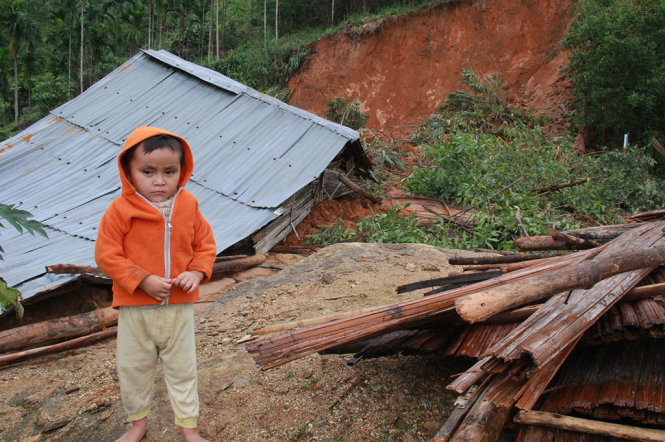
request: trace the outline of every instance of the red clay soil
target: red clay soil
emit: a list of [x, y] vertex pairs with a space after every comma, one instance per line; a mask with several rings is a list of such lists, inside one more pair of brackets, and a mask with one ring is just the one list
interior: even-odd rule
[[294, 92], [289, 103], [322, 116], [327, 114], [327, 103], [339, 96], [349, 102], [358, 99], [362, 112], [369, 115], [368, 128], [380, 130], [400, 139], [412, 132], [423, 119], [435, 112], [440, 101], [450, 93], [462, 88], [460, 81], [462, 70], [471, 70], [481, 78], [498, 73], [505, 82], [516, 103], [527, 107], [536, 112], [558, 117], [564, 112], [568, 87], [560, 72], [568, 59], [559, 44], [574, 14], [574, 0], [535, 1], [531, 0], [468, 0], [452, 5], [432, 6], [409, 14], [366, 23], [362, 29], [339, 33], [317, 42], [312, 53], [287, 86]]
[[[293, 92], [289, 103], [325, 117], [328, 110], [327, 103], [337, 97], [342, 97], [348, 102], [358, 99], [361, 112], [369, 115], [367, 126], [372, 133], [404, 140], [431, 114], [437, 111], [438, 104], [449, 94], [465, 87], [460, 83], [462, 70], [471, 70], [482, 79], [497, 73], [505, 81], [514, 104], [551, 117], [552, 124], [545, 131], [551, 135], [562, 134], [566, 128], [563, 122], [570, 88], [561, 71], [567, 62], [567, 55], [559, 44], [574, 15], [575, 0], [554, 0], [545, 2], [529, 0], [467, 0], [456, 4], [431, 6], [409, 14], [368, 22], [359, 29], [351, 29], [317, 41], [312, 52], [296, 75], [290, 79], [288, 86]], [[308, 234], [318, 231], [318, 227], [337, 223], [341, 217], [350, 228], [358, 220], [386, 207], [371, 207], [351, 201], [328, 201], [318, 206], [298, 227], [299, 238], [292, 234], [285, 240], [284, 245], [294, 245], [302, 242]]]

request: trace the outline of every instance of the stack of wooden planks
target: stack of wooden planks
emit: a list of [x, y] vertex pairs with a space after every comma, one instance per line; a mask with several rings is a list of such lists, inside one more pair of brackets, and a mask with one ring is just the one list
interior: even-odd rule
[[[530, 440], [534, 428], [542, 435], [544, 425], [555, 429], [546, 431], [582, 431], [598, 436], [625, 431], [639, 434], [640, 440], [665, 440], [665, 399], [661, 388], [665, 367], [657, 349], [665, 335], [665, 274], [660, 267], [665, 261], [665, 221], [639, 221], [605, 229], [592, 229], [593, 233], [575, 232], [550, 236], [567, 239], [557, 250], [579, 249], [571, 253], [559, 253], [528, 260], [502, 259], [474, 273], [415, 283], [400, 290], [429, 288], [427, 297], [379, 308], [247, 344], [261, 368], [267, 369], [317, 351], [356, 351], [354, 360], [404, 350], [443, 351], [447, 354], [478, 357], [479, 361], [448, 386], [471, 400], [455, 410], [436, 436], [435, 440], [497, 440], [506, 428], [512, 428], [524, 440]], [[560, 414], [586, 415], [567, 428]], [[621, 365], [622, 356], [614, 351], [628, 351], [636, 363]], [[593, 247], [578, 247], [581, 243], [564, 235], [593, 241]], [[633, 341], [631, 348], [615, 347], [626, 340]], [[607, 420], [620, 420], [621, 428], [611, 427]], [[540, 419], [551, 419], [549, 423], [532, 424]], [[608, 365], [610, 353], [618, 361]], [[536, 415], [539, 408], [551, 414]], [[576, 380], [571, 372], [586, 376]], [[488, 264], [459, 262], [471, 266]], [[631, 425], [654, 425], [651, 429]]]

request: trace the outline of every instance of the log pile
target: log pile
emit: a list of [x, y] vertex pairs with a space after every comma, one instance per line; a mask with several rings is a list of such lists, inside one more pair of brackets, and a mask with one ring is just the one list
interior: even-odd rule
[[[247, 349], [264, 370], [315, 352], [356, 353], [350, 363], [366, 358], [402, 351], [438, 351], [448, 355], [476, 357], [478, 362], [448, 385], [465, 398], [438, 432], [434, 440], [498, 440], [502, 432], [510, 430], [518, 440], [557, 440], [558, 434], [567, 434], [569, 439], [586, 433], [590, 439], [611, 435], [635, 434], [635, 440], [665, 440], [665, 362], [662, 350], [665, 336], [665, 270], [665, 224], [661, 213], [640, 217], [621, 225], [564, 232], [550, 232], [549, 241], [560, 241], [556, 249], [566, 252], [521, 259], [509, 254], [485, 261], [455, 262], [474, 272], [401, 286], [400, 291], [428, 289], [425, 297], [386, 306], [249, 343]], [[534, 237], [519, 240], [526, 243]]]

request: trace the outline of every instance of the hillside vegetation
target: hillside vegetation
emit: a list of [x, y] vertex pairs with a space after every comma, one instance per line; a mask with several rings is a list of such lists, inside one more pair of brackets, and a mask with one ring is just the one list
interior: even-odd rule
[[[403, 141], [377, 137], [366, 145], [385, 181], [376, 191], [385, 192], [386, 183], [395, 173], [403, 180], [404, 154], [399, 145], [405, 142], [420, 146], [427, 155], [403, 182], [404, 190], [441, 199], [455, 205], [471, 207], [477, 212], [475, 227], [461, 229], [444, 221], [424, 227], [397, 207], [359, 222], [353, 230], [340, 223], [309, 239], [314, 242], [346, 241], [362, 237], [369, 241], [400, 242], [424, 242], [450, 247], [508, 247], [520, 228], [534, 235], [549, 229], [620, 222], [623, 215], [663, 206], [663, 160], [648, 143], [665, 132], [665, 121], [659, 115], [665, 100], [665, 1], [635, 2], [624, 0], [570, 0], [576, 14], [559, 50], [570, 50], [568, 73], [574, 92], [566, 124], [572, 129], [564, 136], [549, 139], [543, 131], [548, 119], [517, 108], [508, 97], [505, 82], [497, 75], [481, 78], [471, 71], [460, 72], [460, 89], [441, 102], [440, 110]], [[285, 88], [287, 78], [299, 72], [317, 39], [341, 31], [359, 41], [375, 34], [389, 18], [402, 17], [406, 24], [415, 8], [457, 8], [467, 3], [459, 0], [418, 1], [384, 0], [317, 2], [313, 0], [271, 1], [212, 0], [208, 2], [119, 1], [115, 2], [59, 0], [0, 0], [0, 44], [3, 54], [0, 70], [0, 112], [2, 116], [2, 135], [9, 136], [90, 85], [143, 47], [165, 48], [189, 60], [206, 65], [259, 90], [287, 101], [292, 92]], [[350, 102], [330, 96], [328, 118], [361, 127], [368, 119], [358, 101]], [[582, 155], [573, 148], [575, 135], [583, 128], [594, 150]], [[545, 191], [548, 185], [581, 182], [557, 191]], [[629, 132], [631, 144], [623, 150], [621, 143], [624, 134]]]
[[[403, 213], [403, 207], [393, 206], [392, 210], [365, 218], [349, 229], [342, 221], [308, 237], [311, 244], [318, 244], [362, 239], [379, 242], [420, 242], [445, 247], [464, 249], [482, 248], [511, 249], [513, 240], [521, 235], [547, 234], [548, 229], [568, 230], [585, 226], [621, 223], [624, 215], [663, 207], [665, 202], [664, 181], [655, 171], [656, 162], [651, 156], [649, 148], [632, 145], [620, 150], [604, 148], [585, 154], [575, 150], [573, 137], [547, 138], [542, 131], [544, 120], [525, 111], [520, 111], [508, 103], [500, 78], [494, 77], [481, 80], [467, 70], [464, 74], [464, 83], [471, 92], [457, 91], [441, 103], [440, 112], [436, 114], [411, 137], [411, 144], [423, 146], [427, 165], [413, 170], [404, 183], [405, 189], [412, 193], [437, 198], [459, 206], [470, 207], [476, 212], [474, 225], [461, 226], [440, 218], [438, 223], [421, 223], [414, 214], [408, 216]], [[380, 139], [367, 146], [386, 179], [404, 165], [407, 154], [399, 149], [399, 145], [389, 146]], [[562, 184], [559, 190], [550, 190]]]

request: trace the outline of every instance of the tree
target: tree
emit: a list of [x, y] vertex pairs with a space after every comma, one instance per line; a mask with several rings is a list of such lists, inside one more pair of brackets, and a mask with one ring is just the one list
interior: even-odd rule
[[5, 30], [8, 36], [8, 49], [13, 61], [14, 85], [14, 116], [15, 124], [18, 124], [19, 108], [18, 98], [19, 96], [18, 71], [18, 59], [22, 44], [37, 35], [38, 30], [26, 9], [24, 0], [5, 0], [2, 5], [2, 26]]
[[576, 19], [566, 36], [564, 43], [571, 51], [568, 74], [572, 81], [579, 126], [586, 126], [598, 135], [596, 143], [620, 145], [624, 133], [630, 133], [630, 139], [636, 142], [647, 141], [653, 136], [665, 134], [665, 122], [660, 115], [665, 104], [665, 1], [593, 0], [583, 0]]

